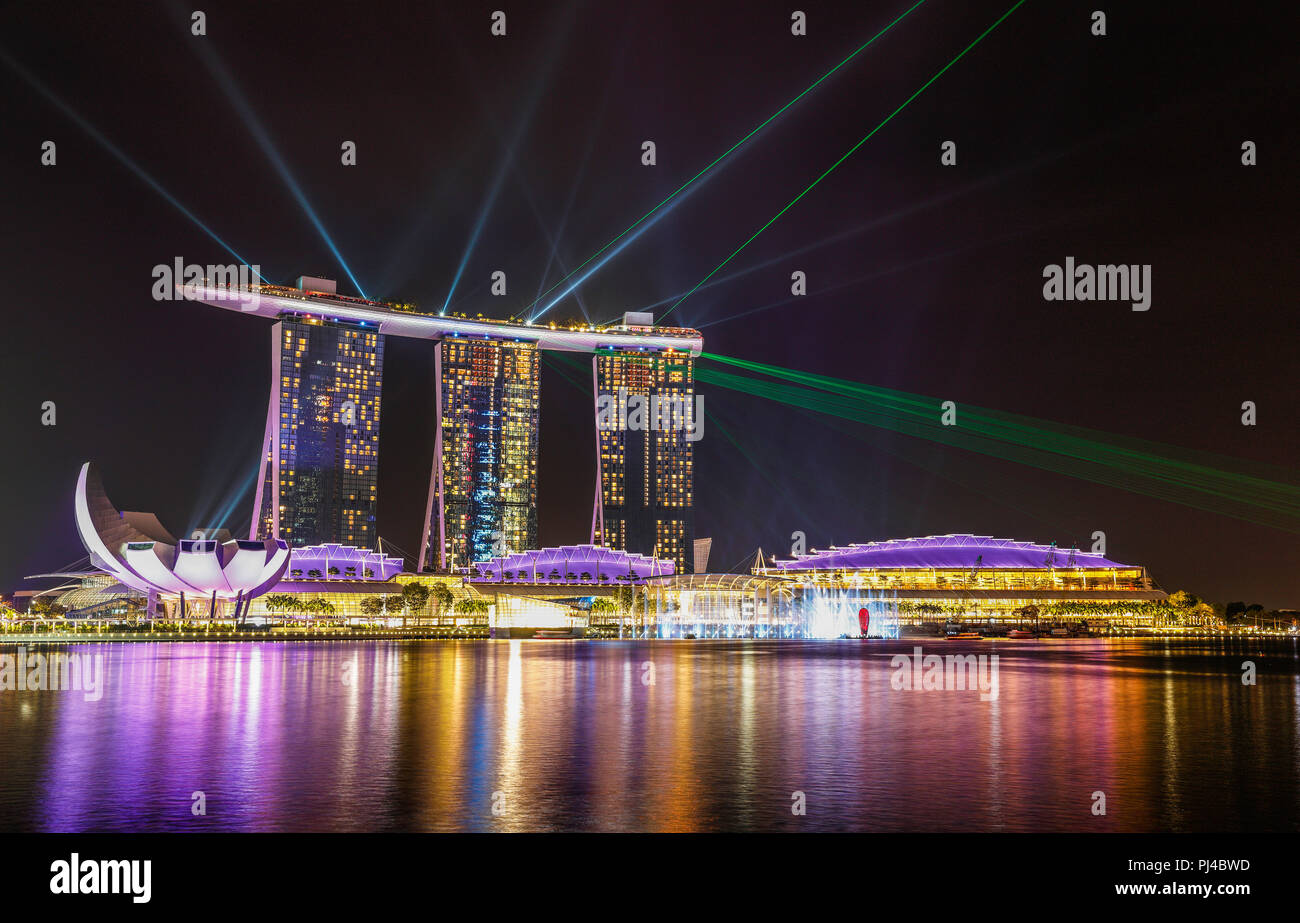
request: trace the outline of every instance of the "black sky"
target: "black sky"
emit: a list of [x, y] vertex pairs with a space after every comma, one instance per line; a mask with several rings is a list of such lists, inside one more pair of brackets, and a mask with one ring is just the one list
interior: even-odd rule
[[[688, 298], [673, 319], [702, 328], [708, 350], [1296, 469], [1295, 23], [1268, 6], [1111, 4], [1106, 38], [1089, 34], [1091, 4], [1030, 0], [745, 251], [721, 275], [774, 263]], [[199, 42], [229, 71], [368, 295], [440, 306], [498, 171], [507, 170], [452, 302], [459, 310], [502, 317], [533, 300], [552, 254], [574, 267], [909, 5], [905, 2], [491, 3], [206, 3], [207, 37], [189, 34], [189, 5], [21, 2], [0, 10], [0, 47], [275, 282], [315, 273], [352, 285], [206, 65]], [[0, 66], [0, 159], [6, 323], [2, 337], [0, 590], [82, 556], [71, 520], [71, 493], [80, 462], [95, 459], [119, 508], [153, 510], [176, 531], [217, 519], [246, 527], [269, 376], [269, 323], [205, 307], [150, 300], [155, 263], [229, 263], [230, 255], [3, 62]], [[707, 407], [745, 449], [708, 428], [697, 454], [698, 535], [715, 537], [713, 570], [738, 565], [758, 547], [784, 553], [797, 529], [814, 545], [964, 531], [1083, 546], [1104, 529], [1112, 558], [1145, 564], [1166, 588], [1295, 607], [1296, 535], [704, 388]], [[701, 188], [548, 316], [607, 319], [686, 291], [1003, 12], [1011, 1], [930, 0], [753, 140]], [[426, 342], [388, 340], [378, 527], [385, 538], [416, 552], [432, 445], [432, 354]], [[586, 541], [592, 491], [590, 400], [549, 364], [543, 374], [540, 518], [543, 544]], [[1152, 263], [1154, 304], [1142, 314], [1124, 304], [1044, 302], [1041, 269], [1072, 254], [1083, 263]], [[787, 298], [793, 269], [808, 273], [808, 297], [730, 321], [732, 315]], [[509, 295], [488, 296], [492, 270], [507, 271]], [[808, 36], [790, 35], [791, 8], [808, 12]], [[784, 260], [778, 257], [865, 225], [868, 229]], [[957, 141], [958, 166], [939, 166], [939, 145]], [[1240, 425], [1242, 400], [1258, 403], [1259, 426]], [[507, 12], [508, 36], [489, 35], [492, 10]], [[1240, 143], [1257, 142], [1259, 166], [1240, 165]], [[57, 142], [58, 166], [40, 166], [41, 142]], [[358, 166], [340, 165], [342, 141], [357, 142]], [[658, 165], [640, 165], [641, 142], [656, 141]], [[45, 400], [57, 402], [57, 426], [40, 425]]]

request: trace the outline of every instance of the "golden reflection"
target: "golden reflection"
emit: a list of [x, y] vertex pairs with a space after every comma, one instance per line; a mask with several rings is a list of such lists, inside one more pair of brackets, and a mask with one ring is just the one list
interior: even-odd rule
[[[524, 702], [522, 640], [510, 640], [507, 667], [506, 691], [503, 710], [504, 721], [501, 746], [500, 766], [497, 774], [498, 784], [492, 795], [494, 812], [499, 808], [504, 810], [497, 818], [496, 825], [498, 829], [513, 830], [525, 829], [517, 807], [526, 796], [521, 768], [523, 758], [522, 733], [524, 714]], [[504, 795], [504, 802], [498, 802], [497, 791]]]
[[[102, 702], [50, 691], [0, 694], [0, 747], [12, 768], [0, 784], [0, 825], [16, 830], [754, 830], [1285, 830], [1300, 824], [1300, 791], [1294, 785], [1295, 754], [1300, 751], [1300, 690], [1293, 653], [1102, 641], [980, 646], [1000, 654], [999, 697], [985, 702], [976, 691], [892, 689], [890, 656], [911, 653], [914, 643], [512, 642], [135, 644], [111, 648]], [[1241, 685], [1241, 658], [1271, 657], [1253, 688]], [[190, 815], [188, 797], [194, 788], [208, 791], [208, 816]], [[808, 815], [791, 815], [793, 791], [806, 792]], [[1091, 793], [1106, 792], [1107, 815], [1091, 814]], [[494, 791], [505, 794], [504, 813], [492, 814]]]

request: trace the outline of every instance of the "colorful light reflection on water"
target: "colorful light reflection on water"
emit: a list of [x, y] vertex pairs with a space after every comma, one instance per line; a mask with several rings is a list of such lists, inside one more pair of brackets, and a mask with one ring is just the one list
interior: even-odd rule
[[[270, 643], [81, 645], [77, 650], [106, 656], [106, 691], [97, 703], [72, 692], [0, 692], [0, 828], [8, 830], [873, 830], [1294, 830], [1300, 827], [1300, 663], [1294, 643], [1088, 640], [1019, 643], [916, 641]], [[890, 658], [921, 643], [928, 652], [1000, 654], [1000, 696], [984, 703], [976, 692], [896, 691], [890, 686]], [[1258, 685], [1241, 685], [1242, 660], [1258, 663]], [[1108, 815], [1091, 815], [1091, 792], [1107, 792]], [[806, 792], [808, 815], [790, 814], [794, 791]], [[206, 794], [207, 816], [190, 813], [196, 791]], [[493, 794], [500, 792], [506, 811], [493, 815]]]

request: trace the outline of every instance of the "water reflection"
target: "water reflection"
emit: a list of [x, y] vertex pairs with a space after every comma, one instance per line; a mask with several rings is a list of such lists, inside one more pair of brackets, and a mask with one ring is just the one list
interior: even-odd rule
[[[891, 656], [912, 651], [914, 642], [531, 642], [128, 644], [79, 646], [105, 656], [105, 695], [94, 702], [75, 692], [0, 692], [0, 827], [9, 830], [922, 830], [1294, 830], [1300, 827], [1300, 682], [1295, 644], [1080, 640], [1015, 644], [929, 642], [925, 652], [1000, 654], [1000, 696], [984, 702], [976, 691], [902, 691], [891, 688]], [[1258, 685], [1241, 684], [1242, 660], [1258, 664]], [[1107, 815], [1091, 814], [1094, 791], [1106, 792]], [[806, 793], [807, 815], [790, 812], [795, 791]], [[205, 793], [207, 815], [192, 814], [195, 792]]]

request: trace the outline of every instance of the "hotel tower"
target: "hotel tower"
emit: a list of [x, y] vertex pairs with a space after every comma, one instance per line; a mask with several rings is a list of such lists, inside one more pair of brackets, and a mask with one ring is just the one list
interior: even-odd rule
[[419, 568], [441, 569], [537, 548], [537, 462], [539, 425], [540, 353], [535, 343], [450, 336], [439, 344], [436, 359], [438, 386], [438, 422]]
[[282, 538], [294, 547], [332, 543], [375, 549], [379, 430], [384, 338], [376, 329], [344, 319], [284, 316], [272, 327], [272, 383], [250, 539]]
[[[594, 394], [614, 398], [619, 407], [639, 397], [655, 425], [630, 425], [627, 413], [619, 412], [608, 426], [596, 425], [597, 483], [592, 529], [592, 543], [674, 562], [677, 574], [694, 571], [694, 511], [692, 430], [704, 422], [695, 418], [693, 359], [689, 352], [670, 349], [652, 352], [630, 349], [600, 351], [593, 359]], [[675, 408], [661, 414], [657, 408]]]
[[[595, 395], [617, 393], [668, 402], [689, 418], [694, 414], [693, 358], [702, 351], [702, 336], [692, 328], [654, 327], [651, 315], [629, 313], [617, 324], [541, 324], [421, 313], [405, 306], [340, 295], [333, 281], [302, 276], [294, 288], [264, 284], [240, 288], [207, 280], [176, 288], [187, 299], [272, 320], [272, 381], [250, 538], [281, 538], [296, 547], [332, 543], [375, 549], [380, 410], [385, 336], [433, 340], [437, 381], [435, 442], [418, 559], [419, 570], [443, 570], [537, 548], [540, 362], [543, 349], [592, 354]], [[591, 534], [593, 543], [674, 562], [679, 573], [692, 571], [694, 530], [693, 441], [682, 427], [636, 427], [620, 416], [619, 426], [595, 432], [597, 470]]]

